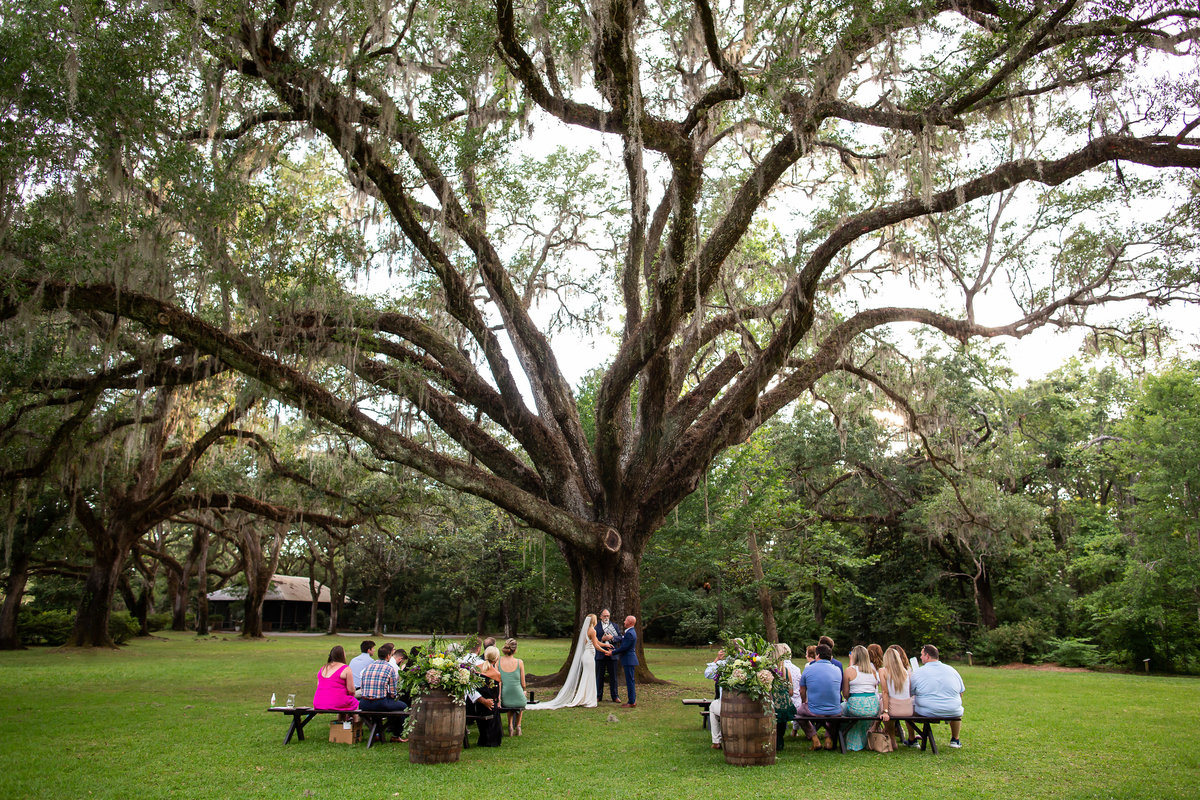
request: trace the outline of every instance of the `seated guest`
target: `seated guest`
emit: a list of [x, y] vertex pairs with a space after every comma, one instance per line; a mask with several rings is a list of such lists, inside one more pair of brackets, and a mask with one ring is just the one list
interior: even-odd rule
[[[331, 649], [326, 663], [318, 672], [318, 685], [313, 698], [313, 707], [317, 709], [344, 711], [357, 711], [359, 703], [354, 695], [355, 687], [352, 674], [347, 664], [344, 649], [340, 644]], [[347, 715], [338, 715], [340, 720]]]
[[[809, 664], [816, 660], [816, 645], [810, 645], [806, 648], [804, 668], [791, 665], [791, 674], [792, 684], [790, 692], [793, 706], [797, 713], [803, 702], [800, 693], [800, 678]], [[797, 735], [801, 725], [799, 720], [793, 719], [791, 724], [793, 737]]]
[[[829, 646], [831, 654], [836, 652], [834, 641], [830, 636], [821, 636], [818, 641], [818, 646], [821, 644], [825, 644]], [[838, 670], [844, 670], [844, 666], [838, 659], [831, 657], [830, 661], [840, 669]]]
[[[880, 685], [884, 692], [883, 707], [893, 719], [912, 716], [914, 712], [910, 686], [910, 674], [908, 658], [902, 646], [892, 644], [884, 654], [884, 668], [880, 674]], [[918, 746], [920, 737], [911, 721], [905, 721], [908, 737], [901, 739], [906, 746]], [[891, 727], [893, 737], [901, 734], [898, 723], [892, 722]]]
[[479, 733], [478, 745], [484, 747], [499, 747], [503, 739], [500, 713], [494, 710], [495, 704], [499, 700], [501, 675], [497, 668], [500, 652], [494, 645], [494, 639], [492, 644], [487, 646], [483, 652], [483, 660], [475, 669], [484, 676], [484, 681], [478, 691], [479, 697], [476, 703], [477, 715], [483, 717], [477, 721]]
[[[487, 703], [483, 701], [485, 697], [480, 691], [472, 690], [467, 694], [468, 708], [468, 714], [475, 715], [486, 715], [494, 708], [495, 702], [498, 698], [490, 698]], [[485, 651], [489, 647], [494, 646], [496, 642], [495, 638], [490, 636], [483, 639], [475, 649], [459, 658], [461, 664], [468, 664], [472, 668], [478, 669], [487, 663], [485, 658], [479, 655], [480, 651]]]
[[883, 659], [884, 651], [880, 645], [872, 643], [868, 645], [867, 649], [870, 660], [877, 672], [883, 668]]
[[[960, 675], [954, 668], [940, 662], [939, 651], [935, 646], [926, 644], [922, 649], [920, 657], [922, 666], [911, 674], [910, 682], [916, 716], [961, 717], [963, 712], [962, 699], [965, 687]], [[961, 720], [949, 721], [951, 733], [950, 748], [961, 748], [959, 737]]]
[[[801, 677], [800, 690], [802, 702], [799, 712], [802, 716], [836, 716], [841, 714], [841, 693], [843, 681], [842, 670], [831, 661], [832, 653], [831, 646], [821, 643], [817, 648], [817, 660], [808, 666]], [[817, 734], [816, 725], [811, 721], [806, 719], [801, 722], [806, 735], [812, 741], [812, 750], [819, 750], [823, 745]], [[836, 722], [825, 722], [826, 734], [824, 741], [824, 749], [833, 749], [832, 736], [836, 735]]]
[[[857, 645], [852, 649], [850, 663], [843, 673], [844, 682], [843, 691], [846, 701], [843, 706], [843, 712], [846, 716], [867, 717], [873, 718], [880, 715], [880, 705], [878, 693], [879, 679], [877, 672], [871, 661], [867, 648]], [[859, 751], [865, 749], [868, 730], [872, 723], [871, 719], [852, 723], [845, 734], [846, 750]]]
[[374, 661], [374, 652], [376, 645], [373, 641], [365, 640], [360, 643], [360, 654], [354, 657], [349, 664], [353, 679], [356, 686], [361, 686], [361, 679], [362, 671]]
[[793, 675], [796, 674], [795, 682], [798, 683], [798, 672], [790, 660], [792, 653], [790, 646], [785, 643], [775, 643], [774, 648], [779, 661], [781, 674], [777, 675], [772, 686], [772, 697], [776, 715], [776, 734], [777, 752], [784, 749], [786, 731], [788, 722], [793, 721], [795, 716], [796, 710], [792, 700]]
[[[386, 643], [378, 647], [378, 659], [364, 669], [359, 686], [361, 700], [359, 706], [360, 712], [385, 711], [403, 711], [408, 707], [407, 703], [397, 698], [397, 669], [392, 659], [394, 647], [391, 643]], [[399, 718], [388, 718], [388, 727], [396, 739], [400, 738], [404, 722]]]
[[[405, 669], [408, 658], [408, 653], [402, 648], [396, 648], [392, 654], [392, 663], [395, 667], [399, 679], [399, 673]], [[412, 705], [412, 699], [410, 695], [405, 692], [404, 688], [400, 685], [398, 680], [397, 695], [397, 699], [404, 701], [410, 708]]]
[[[720, 720], [721, 706], [721, 688], [717, 685], [715, 698], [709, 707], [709, 725], [713, 749], [721, 749], [723, 745]], [[725, 649], [719, 649], [715, 660], [706, 666], [704, 673], [706, 679], [716, 681], [718, 670], [725, 660]]]

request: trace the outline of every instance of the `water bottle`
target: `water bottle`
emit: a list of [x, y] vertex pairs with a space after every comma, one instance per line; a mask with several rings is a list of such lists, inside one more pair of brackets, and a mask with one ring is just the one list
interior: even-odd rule
[[270, 701], [270, 705], [271, 707], [275, 707], [276, 703], [276, 697], [275, 693], [272, 693]]

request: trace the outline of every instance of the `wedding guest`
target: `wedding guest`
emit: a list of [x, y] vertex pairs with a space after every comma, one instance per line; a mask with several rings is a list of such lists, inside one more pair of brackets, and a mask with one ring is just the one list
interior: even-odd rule
[[493, 645], [486, 646], [483, 652], [483, 661], [475, 668], [483, 677], [483, 682], [478, 691], [480, 697], [478, 701], [479, 707], [486, 709], [486, 715], [482, 715], [477, 724], [479, 732], [478, 745], [484, 747], [499, 747], [502, 742], [502, 733], [500, 715], [498, 711], [492, 712], [500, 697], [502, 676], [497, 667], [500, 657], [500, 651]]
[[[826, 635], [819, 637], [818, 646], [822, 644], [827, 645], [830, 649], [831, 654], [836, 652], [836, 647], [833, 639]], [[844, 671], [844, 666], [838, 659], [831, 657], [830, 659], [832, 664], [836, 665], [839, 669]]]
[[[878, 694], [879, 677], [865, 647], [858, 645], [851, 651], [850, 664], [843, 672], [843, 691], [846, 701], [843, 705], [843, 713], [848, 716], [863, 717], [875, 717], [880, 715], [880, 704]], [[868, 730], [872, 721], [865, 719], [859, 722], [852, 723], [846, 731], [845, 740], [846, 749], [852, 751], [865, 749]]]
[[[343, 711], [357, 711], [359, 703], [354, 695], [355, 687], [353, 676], [347, 664], [344, 649], [340, 644], [331, 649], [326, 664], [318, 670], [318, 685], [313, 698], [313, 708], [317, 709]], [[343, 720], [348, 715], [339, 715], [339, 720]]]
[[[709, 706], [709, 715], [708, 719], [712, 743], [712, 749], [723, 749], [723, 740], [720, 721], [721, 707], [721, 688], [718, 684], [713, 702]], [[724, 663], [726, 655], [724, 649], [719, 649], [715, 659], [707, 664], [704, 673], [706, 679], [716, 681], [720, 667]]]
[[776, 656], [779, 660], [781, 674], [777, 675], [772, 687], [772, 694], [776, 715], [776, 737], [777, 751], [783, 750], [788, 723], [794, 720], [796, 711], [792, 696], [793, 683], [796, 685], [796, 696], [798, 696], [799, 673], [791, 661], [792, 650], [787, 643], [776, 643], [774, 647]]
[[[378, 647], [378, 659], [363, 669], [359, 686], [362, 699], [359, 706], [360, 712], [385, 711], [404, 711], [409, 705], [397, 697], [397, 679], [398, 671], [392, 659], [394, 644], [386, 643]], [[394, 740], [399, 740], [402, 734], [403, 722], [402, 718], [390, 717], [387, 721]]]
[[360, 654], [356, 656], [348, 663], [356, 686], [361, 686], [361, 675], [363, 670], [375, 660], [374, 655], [376, 643], [370, 640], [365, 640], [360, 643]]
[[868, 645], [867, 649], [870, 660], [877, 672], [883, 667], [883, 661], [884, 651], [880, 645], [873, 643]]
[[[799, 710], [800, 716], [839, 716], [842, 711], [840, 700], [843, 681], [843, 673], [831, 660], [832, 652], [828, 644], [819, 644], [817, 648], [817, 660], [810, 664], [801, 677], [800, 691], [803, 702]], [[822, 749], [822, 742], [817, 735], [817, 725], [806, 719], [801, 723], [806, 735], [810, 738], [813, 750]], [[820, 722], [827, 728], [823, 745], [825, 749], [833, 749], [833, 739], [837, 734], [837, 722]]]
[[510, 638], [506, 640], [497, 666], [501, 676], [501, 704], [508, 712], [509, 734], [520, 736], [523, 711], [526, 705], [526, 678], [523, 660], [514, 657], [517, 647], [517, 639]]
[[[938, 648], [928, 643], [922, 649], [920, 658], [923, 665], [911, 675], [910, 684], [913, 697], [915, 714], [922, 716], [945, 717], [961, 717], [963, 713], [962, 696], [965, 691], [965, 686], [958, 672], [951, 666], [941, 663]], [[952, 736], [949, 746], [953, 748], [961, 747], [959, 736], [962, 720], [951, 720], [949, 724]]]
[[[892, 644], [884, 654], [884, 666], [880, 673], [880, 686], [883, 693], [881, 706], [893, 720], [913, 715], [913, 701], [911, 696], [909, 667], [906, 654], [900, 646]], [[916, 746], [919, 742], [913, 722], [907, 721], [905, 723], [909, 734], [908, 738], [901, 738], [905, 746]], [[896, 738], [900, 733], [899, 724], [893, 721], [889, 726], [892, 736]]]

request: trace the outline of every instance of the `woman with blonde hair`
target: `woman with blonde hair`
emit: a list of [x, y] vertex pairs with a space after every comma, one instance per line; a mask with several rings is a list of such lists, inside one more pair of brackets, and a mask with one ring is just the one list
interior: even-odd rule
[[493, 712], [478, 721], [479, 736], [478, 745], [484, 747], [499, 747], [502, 742], [502, 735], [499, 710], [500, 702], [500, 690], [502, 676], [496, 667], [500, 657], [500, 651], [494, 646], [488, 646], [483, 653], [484, 661], [475, 668], [484, 678], [483, 684], [478, 690], [481, 697], [494, 700]]
[[551, 710], [579, 706], [594, 708], [598, 702], [598, 690], [595, 665], [597, 652], [607, 655], [611, 654], [613, 646], [599, 640], [596, 633], [597, 614], [588, 614], [585, 618], [576, 640], [574, 655], [565, 681], [559, 692], [551, 700], [534, 703], [528, 706], [526, 710]]
[[[880, 704], [878, 694], [879, 676], [869, 656], [867, 648], [857, 644], [850, 653], [850, 665], [846, 667], [843, 673], [843, 715], [872, 718], [880, 715]], [[871, 720], [865, 719], [847, 726], [845, 735], [846, 749], [856, 751], [864, 749]]]
[[[884, 654], [884, 667], [880, 674], [880, 684], [883, 690], [883, 710], [887, 711], [892, 718], [913, 716], [914, 711], [910, 685], [910, 673], [906, 652], [898, 645], [891, 645]], [[912, 722], [905, 721], [909, 737], [902, 742], [907, 746], [916, 746], [920, 741]], [[893, 737], [899, 735], [899, 726], [895, 723], [889, 723]]]
[[526, 705], [526, 678], [523, 660], [514, 657], [517, 647], [517, 639], [509, 638], [505, 642], [497, 667], [501, 677], [501, 704], [508, 712], [509, 732], [510, 736], [520, 736], [523, 711]]

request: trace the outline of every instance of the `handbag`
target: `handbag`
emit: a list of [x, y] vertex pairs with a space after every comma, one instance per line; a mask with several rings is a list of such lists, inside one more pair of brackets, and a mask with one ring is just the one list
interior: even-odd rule
[[896, 744], [892, 736], [885, 732], [883, 722], [877, 721], [868, 729], [867, 736], [867, 747], [872, 751], [882, 753], [886, 753], [893, 752], [896, 748]]

